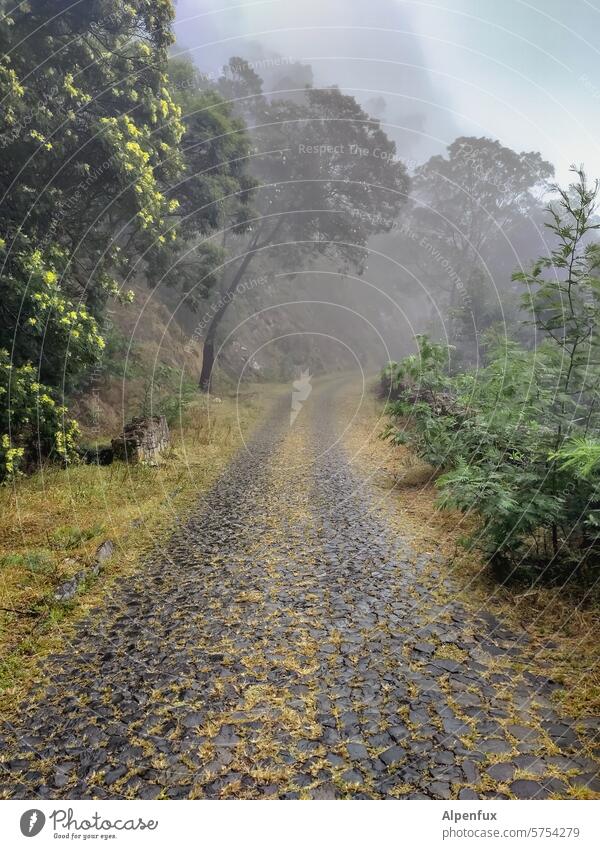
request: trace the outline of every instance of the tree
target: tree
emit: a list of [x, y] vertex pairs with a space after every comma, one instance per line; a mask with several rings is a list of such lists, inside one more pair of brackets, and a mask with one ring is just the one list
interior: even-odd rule
[[[5, 121], [0, 136], [3, 153], [0, 164], [1, 221], [3, 254], [0, 287], [0, 348], [3, 352], [3, 409], [1, 427], [4, 455], [32, 460], [53, 451], [67, 460], [75, 427], [71, 421], [59, 422], [65, 413], [57, 395], [97, 359], [104, 345], [101, 323], [105, 303], [110, 296], [120, 295], [120, 281], [141, 253], [158, 254], [170, 237], [168, 219], [178, 204], [164, 190], [184, 165], [177, 148], [182, 132], [179, 110], [168, 92], [166, 72], [167, 49], [171, 41], [172, 4], [163, 0], [152, 4], [139, 0], [126, 4], [96, 0], [74, 4], [41, 0], [15, 7], [3, 1], [0, 28], [0, 85], [5, 105]], [[41, 439], [39, 416], [49, 408], [64, 411], [55, 415]]]
[[[216, 95], [204, 94], [202, 104], [192, 103], [194, 92], [178, 91], [182, 101], [195, 107], [187, 125], [195, 140], [183, 153], [181, 109], [170, 91], [168, 56], [174, 12], [170, 0], [133, 0], [125, 4], [112, 0], [90, 0], [80, 3], [44, 0], [16, 5], [0, 0], [0, 86], [5, 112], [0, 137], [1, 254], [0, 301], [0, 367], [1, 383], [0, 456], [6, 472], [13, 473], [19, 463], [29, 466], [41, 456], [56, 455], [67, 461], [72, 454], [76, 429], [59, 397], [70, 391], [102, 354], [104, 309], [110, 296], [127, 301], [126, 278], [135, 270], [149, 278], [172, 275], [179, 249], [197, 233], [206, 233], [220, 219], [219, 194], [239, 195], [239, 207], [252, 183], [240, 181], [246, 144], [242, 131]], [[196, 264], [208, 280], [215, 253], [205, 248]]]
[[[524, 304], [531, 312], [533, 322], [546, 341], [543, 349], [554, 395], [548, 414], [553, 433], [553, 457], [549, 464], [549, 479], [554, 491], [560, 487], [561, 476], [557, 465], [566, 440], [570, 437], [586, 439], [590, 429], [597, 430], [600, 419], [598, 404], [600, 384], [600, 245], [587, 237], [600, 228], [594, 217], [599, 187], [597, 180], [591, 187], [582, 169], [572, 169], [578, 178], [567, 190], [557, 187], [558, 201], [547, 208], [551, 218], [548, 225], [558, 242], [549, 256], [540, 258], [529, 273], [517, 272], [513, 278], [528, 285]], [[553, 554], [558, 555], [560, 523], [556, 520], [552, 525]]]
[[172, 190], [178, 201], [178, 207], [170, 218], [177, 220], [178, 240], [171, 252], [163, 251], [160, 262], [153, 271], [167, 284], [175, 286], [186, 295], [186, 304], [195, 311], [217, 281], [217, 268], [221, 267], [224, 255], [223, 240], [226, 232], [243, 233], [247, 227], [246, 222], [251, 213], [251, 203], [256, 180], [249, 175], [248, 167], [251, 145], [243, 120], [233, 115], [233, 109], [213, 87], [206, 88], [201, 75], [188, 57], [180, 56], [169, 61], [169, 82], [175, 100], [181, 110], [181, 119], [184, 129], [180, 145], [185, 167], [182, 177]]
[[218, 302], [205, 333], [200, 387], [209, 390], [213, 366], [216, 333], [232, 296], [256, 257], [269, 247], [284, 245], [289, 266], [310, 262], [319, 256], [328, 257], [340, 267], [362, 270], [365, 262], [367, 241], [372, 234], [389, 230], [407, 196], [408, 179], [405, 167], [395, 159], [395, 145], [383, 132], [378, 122], [364, 112], [354, 98], [342, 94], [337, 87], [319, 90], [307, 87], [304, 99], [267, 99], [262, 93], [261, 78], [241, 59], [233, 57], [220, 80], [220, 90], [246, 120], [256, 149], [252, 171], [260, 185], [256, 192], [256, 216], [247, 219], [248, 239], [241, 253], [229, 257], [228, 269]]
[[555, 170], [536, 152], [516, 152], [489, 138], [459, 137], [447, 149], [447, 156], [434, 156], [416, 171], [413, 183], [413, 195], [409, 218], [409, 229], [419, 235], [422, 257], [421, 270], [444, 295], [449, 313], [452, 340], [462, 354], [471, 349], [466, 361], [472, 361], [478, 349], [477, 335], [501, 316], [502, 309], [510, 308], [511, 293], [506, 286], [499, 299], [490, 282], [490, 271], [497, 269], [499, 274], [506, 274], [519, 258], [513, 246], [523, 232], [527, 232], [528, 252], [536, 241], [535, 230], [543, 209], [540, 202], [548, 188], [548, 183]]
[[517, 153], [494, 140], [486, 138], [460, 137], [447, 147], [448, 157], [439, 155], [433, 157], [416, 171], [413, 186], [415, 217], [424, 233], [447, 253], [452, 255], [457, 271], [462, 274], [477, 263], [487, 242], [498, 233], [509, 236], [512, 229], [535, 210], [554, 173], [554, 167], [535, 152]]

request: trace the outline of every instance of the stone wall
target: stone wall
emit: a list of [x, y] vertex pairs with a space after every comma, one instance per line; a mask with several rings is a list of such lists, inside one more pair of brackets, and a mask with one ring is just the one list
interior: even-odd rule
[[170, 446], [170, 435], [165, 416], [134, 417], [131, 422], [125, 425], [123, 432], [120, 436], [111, 441], [115, 459], [120, 459], [132, 463], [141, 462], [153, 465], [158, 462], [161, 452]]

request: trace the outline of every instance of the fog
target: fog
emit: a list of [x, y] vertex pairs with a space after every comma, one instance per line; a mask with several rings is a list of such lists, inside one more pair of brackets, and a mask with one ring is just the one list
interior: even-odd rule
[[[293, 5], [272, 0], [247, 4], [214, 2], [199, 0], [179, 0], [176, 29], [180, 46], [188, 48], [200, 68], [206, 72], [218, 74], [222, 65], [234, 54], [258, 63], [257, 71], [279, 90], [286, 77], [286, 66], [297, 62], [312, 67], [314, 86], [336, 84], [353, 96], [381, 121], [387, 132], [396, 141], [401, 157], [419, 162], [440, 151], [460, 132], [442, 81], [428, 70], [421, 39], [415, 30], [410, 6], [389, 0], [375, 0], [364, 5], [336, 0], [325, 4], [316, 0]], [[264, 58], [281, 62], [280, 68], [259, 64]]]
[[[312, 367], [325, 370], [348, 364], [341, 352], [345, 345], [368, 370], [414, 349], [415, 335], [426, 332], [479, 354], [478, 337], [494, 324], [508, 322], [516, 315], [518, 295], [510, 282], [512, 272], [534, 258], [545, 246], [542, 208], [549, 196], [549, 176], [544, 188], [533, 179], [529, 187], [539, 203], [498, 192], [492, 198], [485, 185], [504, 181], [503, 165], [492, 163], [496, 150], [472, 185], [467, 172], [439, 177], [478, 207], [475, 218], [493, 223], [492, 232], [479, 243], [474, 220], [465, 222], [466, 210], [437, 209], [442, 200], [431, 183], [420, 193], [414, 179], [418, 169], [435, 156], [443, 156], [456, 137], [485, 138], [513, 152], [538, 151], [555, 166], [559, 177], [569, 179], [567, 141], [547, 117], [537, 116], [540, 100], [557, 98], [540, 88], [535, 69], [527, 68], [521, 49], [528, 40], [532, 50], [555, 68], [563, 66], [564, 42], [555, 36], [563, 24], [539, 10], [512, 4], [523, 30], [511, 29], [508, 12], [501, 21], [491, 5], [483, 16], [472, 2], [438, 5], [377, 0], [369, 4], [311, 1], [294, 7], [281, 2], [225, 3], [180, 0], [177, 6], [175, 55], [191, 56], [207, 86], [217, 86], [223, 67], [232, 56], [240, 57], [262, 80], [266, 99], [300, 103], [306, 86], [325, 90], [334, 85], [355, 99], [369, 116], [378, 120], [413, 182], [410, 197], [392, 225], [368, 236], [367, 256], [359, 274], [346, 275], [335, 262], [303, 256], [297, 265], [286, 265], [285, 252], [273, 247], [260, 259], [269, 284], [236, 299], [223, 318], [227, 341], [220, 354], [229, 371], [235, 361], [247, 363], [239, 353], [261, 349], [261, 356], [250, 355], [256, 373], [272, 373], [273, 361], [289, 358], [293, 367], [305, 354], [280, 351], [313, 333]], [[458, 343], [454, 322], [457, 306], [449, 290], [463, 291], [460, 321], [469, 340]], [[264, 133], [244, 114], [259, 158], [269, 145]], [[522, 204], [519, 224], [500, 213], [506, 203]], [[422, 201], [435, 210], [424, 231], [416, 209]], [[340, 357], [320, 351], [329, 335], [340, 341]], [[279, 337], [270, 354], [268, 342], [275, 324], [288, 340], [284, 345]], [[453, 242], [474, 239], [467, 247], [472, 257], [455, 253]], [[183, 303], [178, 312], [186, 327], [194, 323]], [[211, 293], [213, 303], [222, 296], [224, 282]], [[330, 139], [316, 136], [308, 141], [325, 147]], [[537, 44], [529, 38], [531, 26], [537, 22]], [[240, 115], [248, 104], [231, 99]], [[576, 94], [581, 97], [585, 81], [579, 81]], [[440, 232], [448, 225], [451, 230], [439, 242]], [[227, 348], [233, 344], [238, 352], [233, 359]], [[359, 328], [348, 317], [360, 315]], [[385, 175], [380, 190], [387, 191]], [[379, 155], [374, 147], [366, 156]], [[488, 57], [482, 72], [482, 54]]]

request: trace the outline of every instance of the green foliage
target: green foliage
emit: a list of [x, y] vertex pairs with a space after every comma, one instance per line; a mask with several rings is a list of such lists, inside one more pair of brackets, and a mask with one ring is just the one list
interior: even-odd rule
[[26, 570], [27, 572], [47, 574], [54, 571], [54, 566], [51, 552], [43, 549], [25, 552], [25, 554], [10, 554], [0, 557], [0, 571], [4, 568], [11, 569]]
[[59, 400], [82, 388], [105, 349], [105, 308], [110, 297], [126, 304], [133, 297], [125, 282], [133, 272], [151, 281], [164, 280], [204, 295], [215, 280], [214, 270], [222, 258], [218, 245], [200, 239], [231, 215], [238, 222], [254, 182], [244, 174], [248, 144], [243, 128], [217, 94], [203, 91], [189, 63], [173, 63], [174, 83], [169, 80], [168, 55], [174, 11], [171, 0], [87, 0], [83, 3], [59, 4], [45, 0], [15, 4], [0, 0], [0, 93], [5, 107], [0, 135], [1, 160], [0, 267], [0, 481], [46, 457], [72, 460], [76, 429]]
[[164, 415], [170, 427], [181, 425], [184, 413], [192, 404], [197, 397], [197, 384], [188, 380], [182, 380], [181, 372], [171, 367], [161, 364], [145, 375], [144, 392], [140, 410], [135, 413], [143, 416], [158, 415]]
[[202, 76], [188, 57], [171, 58], [169, 65], [169, 78], [175, 100], [181, 112], [183, 128], [181, 143], [184, 171], [174, 190], [178, 205], [171, 217], [176, 220], [180, 244], [176, 244], [175, 257], [164, 252], [155, 270], [168, 285], [174, 285], [186, 295], [186, 304], [193, 309], [197, 308], [220, 277], [225, 254], [222, 244], [215, 241], [217, 234], [221, 242], [229, 232], [242, 234], [247, 228], [247, 220], [254, 213], [251, 204], [257, 181], [247, 173], [251, 153], [251, 144], [244, 122], [233, 114], [233, 107], [213, 88], [207, 88]]
[[600, 444], [594, 436], [600, 425], [597, 403], [600, 374], [597, 337], [600, 326], [600, 282], [597, 277], [598, 248], [585, 237], [597, 227], [593, 215], [598, 186], [589, 187], [581, 171], [570, 191], [559, 191], [557, 203], [549, 208], [549, 224], [558, 245], [549, 256], [537, 261], [529, 273], [515, 276], [528, 286], [526, 303], [541, 340], [536, 350], [529, 351], [490, 332], [485, 338], [486, 360], [483, 368], [452, 376], [440, 356], [431, 356], [429, 340], [420, 340], [421, 355], [388, 367], [386, 375], [403, 389], [389, 410], [397, 424], [387, 435], [400, 431], [422, 457], [443, 471], [437, 482], [441, 506], [479, 515], [481, 522], [470, 543], [481, 547], [503, 579], [516, 576], [530, 580], [562, 580], [575, 572], [587, 580], [597, 580], [600, 563]]
[[104, 525], [96, 524], [88, 528], [84, 529], [77, 526], [66, 525], [57, 527], [50, 537], [50, 542], [54, 548], [63, 549], [69, 549], [76, 548], [85, 542], [105, 532]]
[[26, 363], [18, 367], [11, 363], [7, 351], [0, 348], [0, 479], [13, 476], [20, 471], [38, 463], [42, 457], [54, 458], [67, 464], [76, 458], [75, 446], [79, 431], [76, 422], [68, 417], [66, 406], [57, 403], [53, 390], [39, 382], [32, 363]]
[[413, 182], [413, 195], [409, 206], [408, 231], [419, 235], [417, 242], [427, 261], [418, 267], [419, 277], [424, 275], [436, 293], [436, 302], [444, 305], [447, 319], [446, 330], [455, 348], [453, 370], [477, 363], [480, 355], [478, 335], [496, 322], [518, 314], [518, 296], [505, 285], [500, 298], [494, 284], [494, 271], [507, 255], [512, 269], [521, 234], [526, 233], [526, 258], [530, 257], [530, 244], [535, 242], [535, 227], [530, 226], [542, 213], [540, 201], [554, 172], [553, 166], [535, 152], [516, 152], [489, 138], [459, 137], [447, 149], [447, 155], [434, 156], [416, 170]]
[[93, 1], [57, 7], [48, 2], [0, 4], [0, 89], [6, 108], [0, 139], [3, 166], [0, 170], [2, 253], [0, 285], [0, 348], [2, 359], [1, 477], [14, 473], [18, 461], [25, 467], [44, 456], [70, 458], [77, 429], [57, 400], [100, 357], [104, 344], [101, 326], [105, 301], [122, 290], [122, 279], [142, 253], [158, 254], [169, 235], [169, 217], [177, 205], [164, 188], [184, 167], [178, 148], [183, 129], [178, 108], [169, 93], [166, 65], [174, 9], [170, 3]]
[[551, 454], [550, 459], [558, 462], [560, 471], [572, 471], [581, 478], [587, 480], [600, 470], [600, 442], [590, 438], [579, 436], [564, 443], [561, 449]]
[[[253, 236], [262, 244], [285, 243], [290, 265], [313, 258], [319, 254], [331, 257], [340, 265], [361, 271], [364, 266], [367, 240], [375, 233], [389, 231], [407, 199], [409, 183], [406, 167], [396, 157], [395, 143], [385, 134], [378, 121], [366, 113], [352, 96], [345, 95], [335, 86], [325, 89], [308, 88], [294, 99], [268, 98], [262, 93], [262, 81], [242, 58], [232, 57], [218, 84], [224, 97], [237, 103], [238, 114], [253, 128], [252, 139], [258, 154], [252, 160], [252, 173], [261, 186], [256, 193], [256, 210], [261, 219], [251, 223]], [[369, 155], [359, 156], [358, 151], [367, 151]]]
[[392, 361], [387, 363], [382, 371], [381, 378], [383, 386], [396, 393], [401, 389], [418, 384], [423, 389], [427, 389], [431, 391], [441, 390], [445, 385], [446, 381], [443, 375], [444, 369], [448, 363], [448, 349], [441, 345], [430, 340], [426, 334], [416, 335], [418, 350], [418, 355], [409, 355], [399, 363]]
[[229, 302], [224, 295], [232, 295], [253, 262], [266, 255], [277, 256], [278, 272], [294, 273], [297, 269], [325, 257], [334, 261], [337, 271], [353, 270], [362, 273], [366, 261], [368, 239], [376, 233], [389, 231], [407, 199], [409, 181], [405, 165], [396, 159], [395, 143], [384, 133], [378, 121], [367, 114], [353, 97], [344, 94], [336, 87], [317, 90], [309, 87], [287, 99], [265, 96], [262, 91], [262, 80], [243, 59], [233, 56], [219, 81], [219, 89], [225, 99], [236, 104], [236, 113], [251, 127], [254, 149], [251, 172], [260, 185], [255, 194], [255, 209], [248, 209], [239, 222], [238, 230], [246, 229], [249, 234], [244, 244], [235, 246], [230, 255], [231, 267], [227, 268], [219, 305], [212, 315], [204, 335], [201, 389], [209, 390], [215, 355], [215, 336]]

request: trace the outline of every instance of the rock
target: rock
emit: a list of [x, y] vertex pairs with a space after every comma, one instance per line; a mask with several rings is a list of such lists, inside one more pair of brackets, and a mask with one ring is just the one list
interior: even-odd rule
[[264, 785], [258, 788], [263, 796], [271, 797], [277, 796], [278, 792], [278, 786], [274, 784], [269, 785]]
[[234, 726], [228, 725], [222, 726], [218, 735], [212, 741], [215, 746], [228, 747], [235, 747], [240, 741], [240, 739], [235, 732]]
[[478, 782], [480, 778], [479, 772], [476, 767], [472, 760], [465, 760], [461, 765], [463, 773], [467, 782], [471, 784], [474, 784]]
[[405, 750], [401, 747], [396, 745], [389, 748], [379, 755], [380, 759], [388, 766], [391, 766], [404, 760], [406, 756]]
[[518, 779], [510, 784], [510, 791], [519, 799], [544, 799], [548, 797], [548, 793], [542, 784], [532, 780], [526, 779]]
[[347, 743], [347, 749], [349, 757], [353, 760], [367, 760], [369, 757], [367, 749], [363, 744], [357, 743]]
[[[198, 712], [191, 712], [185, 716], [182, 720], [182, 725], [186, 728], [190, 729], [192, 728], [201, 726], [204, 719], [203, 715]], [[220, 745], [215, 742], [216, 745]]]
[[296, 774], [291, 780], [292, 784], [298, 787], [306, 787], [313, 783], [314, 779], [310, 776], [305, 774]]
[[114, 551], [114, 543], [109, 539], [103, 542], [96, 550], [95, 555], [95, 559], [98, 564], [101, 564], [111, 557]]
[[[60, 585], [55, 591], [53, 597], [55, 601], [62, 602], [70, 601], [77, 593], [88, 577], [94, 577], [98, 575], [102, 563], [112, 555], [114, 548], [113, 541], [107, 540], [98, 547], [95, 556], [95, 560], [91, 567], [87, 570], [83, 569], [78, 571], [72, 578]], [[76, 562], [69, 558], [65, 563], [73, 563]]]
[[486, 772], [489, 777], [496, 781], [503, 783], [511, 780], [514, 776], [516, 769], [514, 765], [510, 763], [496, 763], [487, 768]]
[[537, 736], [535, 731], [531, 728], [525, 726], [512, 724], [507, 726], [507, 731], [514, 737], [519, 740], [531, 740]]
[[160, 786], [147, 783], [143, 783], [139, 788], [136, 793], [136, 798], [144, 800], [152, 800], [156, 799], [160, 796], [162, 789]]
[[54, 776], [54, 786], [57, 788], [63, 788], [68, 783], [71, 771], [72, 771], [72, 766], [68, 765], [66, 766], [58, 766], [55, 771]]
[[388, 747], [394, 742], [391, 737], [387, 732], [381, 732], [371, 737], [369, 741], [372, 746], [376, 748], [384, 747]]
[[445, 732], [449, 735], [455, 735], [468, 734], [470, 730], [469, 724], [461, 720], [454, 718], [448, 718], [450, 717], [442, 719], [442, 724]]
[[547, 733], [561, 750], [565, 750], [579, 749], [581, 745], [580, 739], [574, 729], [568, 725], [563, 723], [543, 722], [542, 726]]
[[353, 729], [358, 726], [358, 722], [359, 722], [357, 714], [353, 711], [345, 711], [340, 717], [340, 723], [343, 729]]
[[518, 769], [540, 776], [546, 772], [547, 768], [545, 762], [537, 756], [529, 754], [521, 754], [514, 758], [514, 763]]
[[393, 739], [396, 743], [400, 743], [402, 740], [406, 740], [409, 736], [409, 732], [406, 726], [397, 724], [389, 728], [389, 733]]
[[55, 601], [64, 602], [71, 600], [85, 581], [86, 575], [85, 570], [79, 570], [72, 578], [60, 585], [55, 591], [53, 597]]
[[314, 800], [330, 800], [338, 798], [338, 794], [334, 785], [330, 782], [325, 782], [309, 792], [309, 797]]
[[577, 786], [583, 786], [588, 788], [594, 792], [600, 793], [600, 775], [596, 772], [591, 772], [587, 773], [583, 773], [576, 776], [571, 779], [572, 783]]
[[123, 766], [119, 766], [114, 769], [107, 772], [104, 778], [104, 783], [109, 786], [113, 784], [117, 781], [127, 773], [127, 768]]
[[447, 672], [451, 673], [455, 673], [459, 671], [462, 665], [457, 661], [453, 659], [445, 658], [432, 658], [430, 662], [432, 665], [437, 667]]
[[557, 778], [544, 778], [543, 782], [545, 790], [550, 794], [566, 797], [568, 795], [569, 787], [566, 781]]
[[512, 750], [512, 746], [505, 740], [498, 738], [491, 738], [486, 740], [481, 741], [478, 746], [481, 752], [487, 753], [500, 754], [510, 753]]
[[448, 800], [452, 798], [451, 787], [449, 783], [438, 781], [434, 781], [425, 788], [428, 793], [430, 793], [433, 798]]
[[112, 447], [115, 458], [131, 463], [145, 463], [153, 465], [157, 464], [161, 453], [170, 446], [170, 434], [165, 416], [149, 416], [147, 417], [136, 417], [126, 424], [121, 435], [112, 440]]
[[344, 772], [341, 777], [343, 781], [349, 784], [358, 785], [362, 785], [364, 781], [362, 774], [356, 770], [350, 769]]
[[415, 644], [413, 648], [416, 652], [429, 655], [434, 653], [436, 648], [435, 644], [431, 643], [425, 643], [423, 642]]
[[469, 788], [464, 788], [459, 791], [458, 798], [461, 800], [478, 800], [480, 797], [476, 792]]

